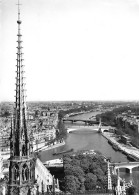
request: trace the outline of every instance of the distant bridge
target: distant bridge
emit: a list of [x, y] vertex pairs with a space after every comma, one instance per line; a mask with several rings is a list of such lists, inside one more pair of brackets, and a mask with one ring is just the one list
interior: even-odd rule
[[88, 119], [76, 119], [66, 118], [62, 120], [64, 121], [62, 122], [67, 122], [68, 121], [72, 123], [79, 122], [84, 122], [86, 126], [87, 125], [99, 124], [99, 121], [95, 121]]
[[[84, 125], [88, 125], [99, 124], [100, 122], [101, 121], [97, 121], [89, 119], [81, 119], [67, 118], [63, 118], [63, 122], [69, 122], [74, 123], [79, 122], [83, 122], [86, 124]], [[107, 124], [103, 122], [101, 122], [101, 124], [107, 126]]]
[[132, 173], [132, 169], [136, 167], [139, 167], [139, 162], [122, 162], [118, 163], [110, 163], [110, 164], [113, 168], [114, 173], [116, 174], [116, 170], [122, 168], [126, 168], [126, 170], [130, 173]]
[[[67, 129], [68, 134], [69, 133], [75, 131], [80, 131], [80, 129], [85, 129], [91, 131], [98, 131], [99, 133], [100, 130], [98, 125], [94, 126], [75, 126], [68, 128]], [[109, 126], [105, 127], [104, 125], [102, 128], [101, 126], [101, 131], [103, 134], [104, 130], [105, 132], [109, 132]]]

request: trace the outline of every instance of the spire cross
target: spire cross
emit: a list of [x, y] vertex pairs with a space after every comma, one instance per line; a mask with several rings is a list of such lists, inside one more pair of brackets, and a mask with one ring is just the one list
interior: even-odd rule
[[19, 0], [18, 1], [18, 3], [16, 4], [18, 7], [18, 21], [20, 18], [20, 5], [23, 5], [21, 4], [20, 4]]

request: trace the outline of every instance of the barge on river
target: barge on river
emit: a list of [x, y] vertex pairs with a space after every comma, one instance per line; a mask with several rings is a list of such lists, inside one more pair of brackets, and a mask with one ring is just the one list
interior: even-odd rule
[[73, 152], [74, 151], [73, 147], [72, 149], [60, 152], [54, 153], [52, 154], [54, 155], [65, 154], [66, 153]]
[[112, 147], [115, 151], [119, 151], [119, 147], [115, 144], [113, 144]]
[[136, 157], [130, 154], [128, 154], [127, 157], [127, 159], [133, 162], [138, 161], [139, 159]]

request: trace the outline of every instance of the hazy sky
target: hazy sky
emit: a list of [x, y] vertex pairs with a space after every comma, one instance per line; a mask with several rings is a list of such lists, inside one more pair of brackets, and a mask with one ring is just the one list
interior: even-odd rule
[[[139, 0], [20, 0], [22, 4], [21, 9], [21, 15], [22, 23], [21, 28], [22, 34], [25, 70], [27, 94], [27, 100], [104, 100], [139, 100], [139, 10]], [[0, 47], [1, 51], [0, 62], [0, 101], [14, 100], [15, 90], [15, 82], [17, 34], [17, 5], [16, 7], [17, 0], [1, 0], [0, 3]]]

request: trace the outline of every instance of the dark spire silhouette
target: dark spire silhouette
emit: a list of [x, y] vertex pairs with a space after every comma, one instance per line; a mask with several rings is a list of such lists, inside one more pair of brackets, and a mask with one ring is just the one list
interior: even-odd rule
[[25, 91], [24, 72], [23, 57], [22, 48], [23, 50], [22, 43], [21, 24], [22, 22], [20, 18], [20, 5], [19, 0], [18, 1], [18, 18], [17, 22], [18, 26], [17, 43], [17, 57], [16, 62], [17, 60], [16, 67], [16, 93], [15, 98], [14, 111], [13, 118], [11, 122], [10, 146], [10, 160], [9, 173], [8, 194], [11, 195], [23, 194], [25, 195], [29, 194], [35, 182], [35, 162], [32, 149], [33, 151], [32, 145], [29, 139], [29, 135], [27, 121], [26, 108], [26, 104], [25, 97], [26, 99]]

